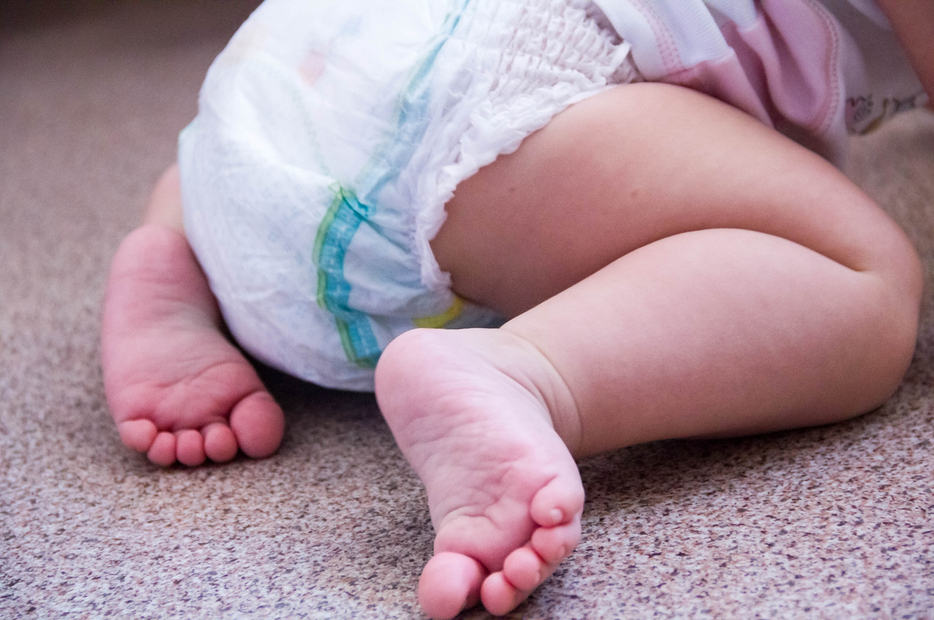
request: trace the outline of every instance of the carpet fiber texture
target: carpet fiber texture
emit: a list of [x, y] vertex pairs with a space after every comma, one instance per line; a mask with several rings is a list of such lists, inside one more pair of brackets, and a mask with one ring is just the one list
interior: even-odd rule
[[[433, 535], [421, 486], [395, 446], [371, 396], [326, 391], [263, 369], [263, 375], [287, 412], [287, 434], [280, 453], [269, 459], [190, 469], [159, 469], [121, 445], [104, 399], [99, 358], [100, 307], [108, 263], [121, 239], [136, 225], [151, 184], [173, 159], [177, 132], [193, 117], [199, 84], [211, 60], [255, 3], [237, 1], [125, 1], [69, 3], [38, 13], [25, 2], [8, 4], [0, 16], [0, 618], [420, 618], [415, 592], [420, 569], [431, 554]], [[934, 605], [934, 314], [926, 310], [916, 357], [899, 392], [877, 412], [834, 426], [736, 440], [664, 442], [634, 447], [580, 462], [588, 500], [582, 543], [569, 560], [512, 618], [931, 618]], [[855, 145], [851, 176], [910, 232], [929, 271], [934, 264], [934, 114], [909, 113]], [[487, 617], [475, 609], [464, 618]]]

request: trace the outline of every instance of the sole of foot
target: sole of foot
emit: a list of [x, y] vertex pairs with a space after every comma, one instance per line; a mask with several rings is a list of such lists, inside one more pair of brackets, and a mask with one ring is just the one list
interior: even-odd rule
[[548, 408], [533, 380], [536, 364], [545, 363], [533, 349], [516, 336], [501, 330], [414, 330], [397, 338], [384, 352], [376, 371], [376, 396], [397, 442], [426, 487], [432, 520], [436, 530], [435, 555], [423, 569], [419, 589], [420, 604], [432, 618], [449, 618], [480, 601], [491, 613], [503, 615], [518, 605], [547, 578], [579, 542], [584, 495], [577, 466], [566, 445], [554, 430]]
[[171, 228], [151, 223], [135, 230], [124, 240], [113, 259], [104, 306], [102, 349], [105, 392], [122, 441], [129, 447], [146, 454], [152, 462], [165, 467], [177, 462], [190, 466], [200, 465], [207, 459], [217, 462], [230, 461], [240, 449], [251, 458], [264, 458], [276, 452], [284, 434], [284, 417], [280, 407], [266, 390], [252, 365], [222, 334], [219, 310], [185, 237]]

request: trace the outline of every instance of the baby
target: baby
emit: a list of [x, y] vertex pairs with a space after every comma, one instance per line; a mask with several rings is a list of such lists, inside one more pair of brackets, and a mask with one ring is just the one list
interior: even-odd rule
[[153, 191], [143, 225], [128, 236], [114, 256], [105, 300], [102, 349], [107, 397], [122, 441], [161, 466], [269, 456], [277, 450], [284, 432], [283, 413], [227, 333], [258, 359], [309, 381], [340, 389], [372, 390], [405, 457], [424, 482], [437, 541], [418, 588], [421, 605], [432, 618], [449, 618], [480, 601], [494, 615], [512, 610], [546, 579], [579, 542], [584, 493], [574, 458], [653, 440], [765, 432], [847, 419], [880, 406], [899, 385], [914, 350], [922, 285], [919, 261], [904, 233], [831, 163], [844, 160], [847, 135], [870, 130], [897, 110], [922, 105], [934, 88], [934, 4], [901, 0], [446, 0], [388, 3], [371, 0], [266, 0], [214, 62], [202, 90], [198, 116], [180, 138], [179, 164], [169, 169]]

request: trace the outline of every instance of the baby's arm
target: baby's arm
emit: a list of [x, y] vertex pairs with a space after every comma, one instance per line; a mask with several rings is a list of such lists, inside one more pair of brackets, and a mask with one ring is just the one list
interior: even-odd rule
[[918, 75], [931, 101], [930, 105], [934, 108], [934, 0], [877, 0], [879, 6], [889, 19], [899, 39], [905, 48], [913, 67]]

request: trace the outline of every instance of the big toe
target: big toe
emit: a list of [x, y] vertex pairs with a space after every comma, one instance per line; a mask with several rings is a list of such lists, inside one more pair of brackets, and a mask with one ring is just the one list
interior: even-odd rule
[[231, 412], [229, 420], [230, 427], [241, 450], [251, 458], [265, 458], [275, 453], [281, 443], [284, 434], [285, 420], [282, 410], [269, 393], [261, 390], [242, 399]]

